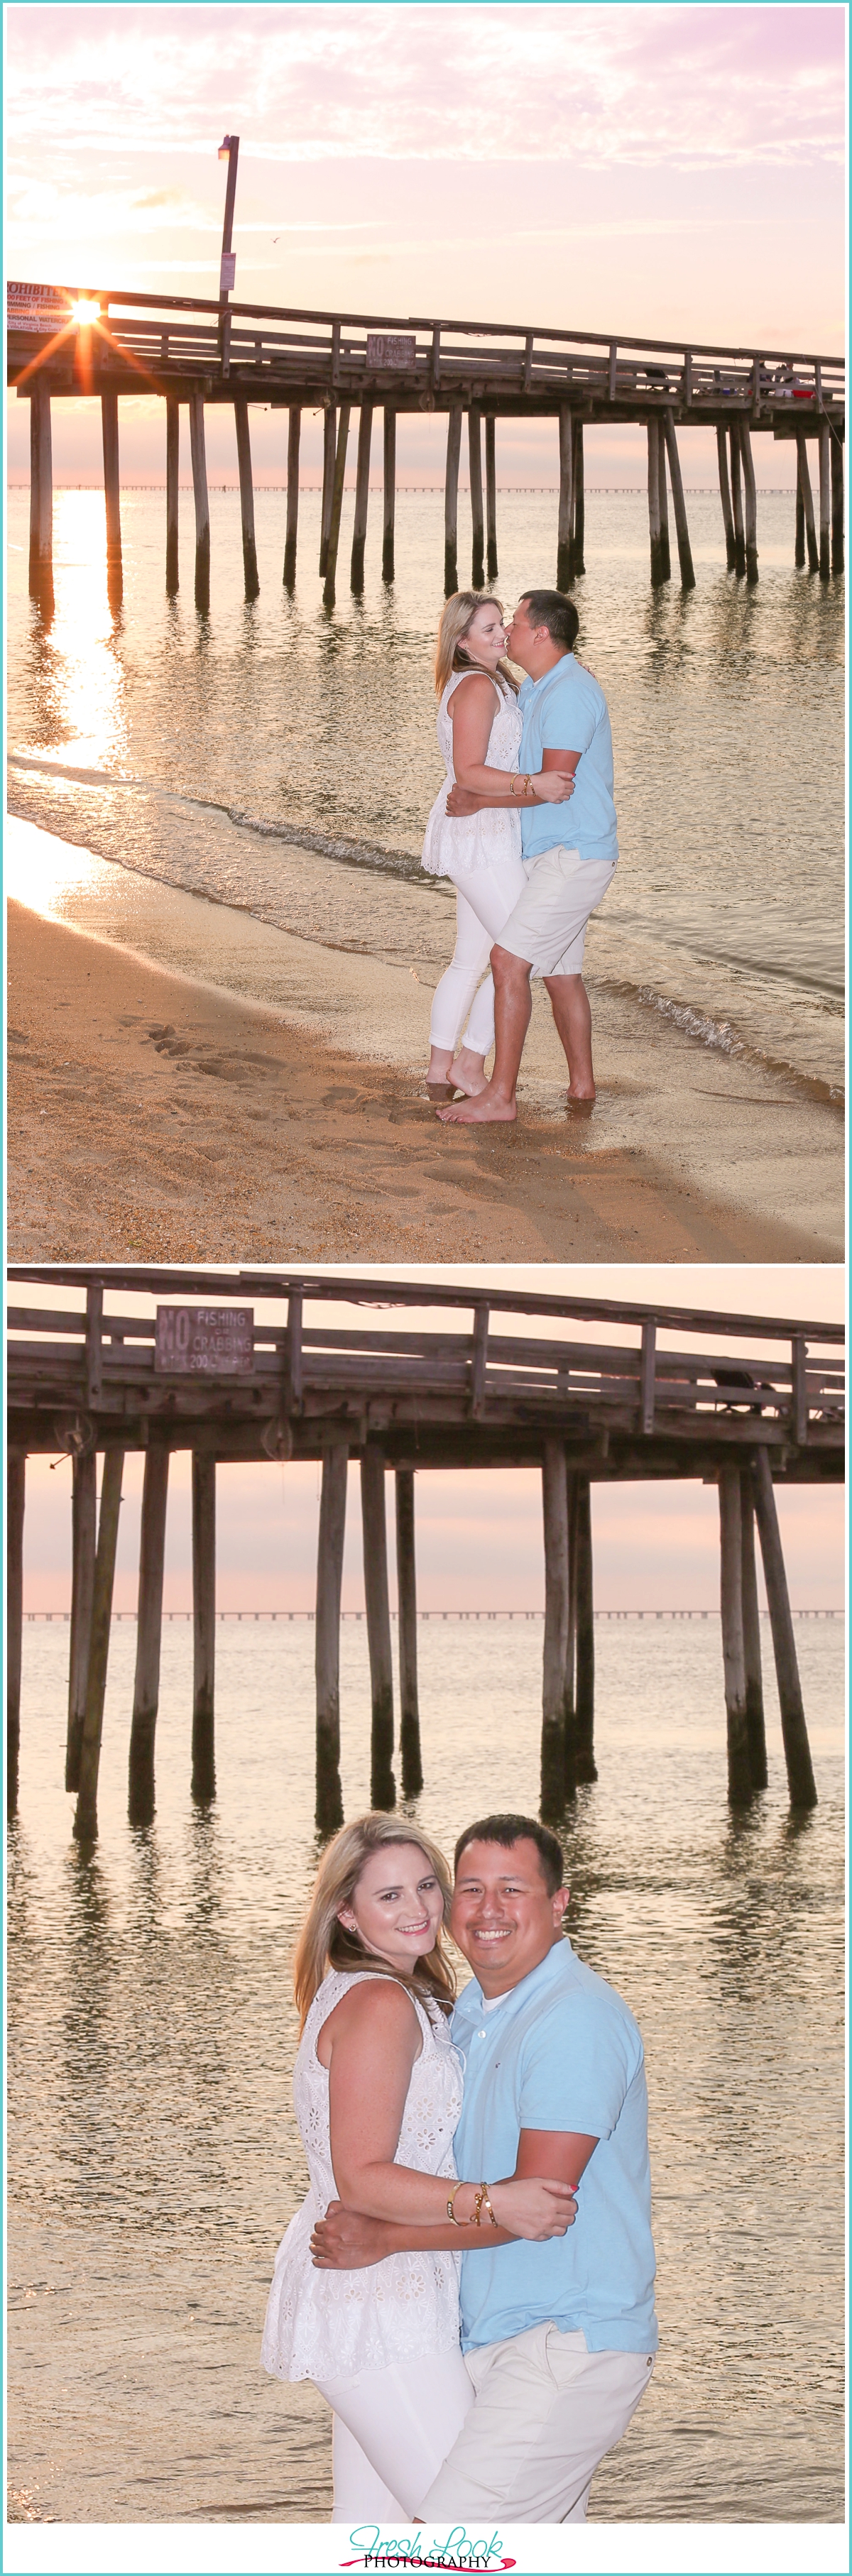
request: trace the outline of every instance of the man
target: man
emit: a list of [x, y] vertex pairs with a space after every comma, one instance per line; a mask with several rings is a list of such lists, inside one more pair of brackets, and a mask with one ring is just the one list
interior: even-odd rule
[[[538, 2243], [487, 2235], [461, 2257], [462, 2345], [476, 2397], [459, 2436], [420, 2509], [420, 2519], [442, 2520], [488, 2512], [519, 2523], [584, 2520], [593, 2469], [624, 2431], [650, 2379], [657, 2342], [643, 2051], [636, 2023], [616, 1991], [576, 1958], [563, 1930], [567, 1900], [560, 1843], [546, 1828], [521, 1815], [493, 1815], [472, 1825], [458, 1843], [450, 1930], [474, 1972], [455, 2009], [451, 2032], [465, 2064], [464, 2102], [454, 2147], [458, 2172], [488, 2181], [525, 2173], [578, 2185], [576, 2220], [565, 2236]], [[452, 2226], [417, 2228], [359, 2217], [335, 2203], [313, 2238], [322, 2261], [352, 2269], [396, 2250], [451, 2247], [460, 2240]]]
[[[589, 1115], [595, 1096], [591, 1043], [591, 1014], [581, 972], [587, 919], [608, 890], [618, 859], [611, 731], [606, 701], [594, 678], [572, 656], [579, 623], [574, 604], [559, 592], [541, 589], [524, 593], [508, 632], [507, 657], [528, 674], [519, 694], [524, 724], [519, 756], [520, 774], [559, 769], [575, 777], [574, 792], [565, 803], [530, 806], [521, 811], [522, 849], [530, 880], [490, 954], [495, 991], [495, 1062], [489, 1085], [474, 1097], [437, 1113], [446, 1122], [475, 1123], [516, 1119], [515, 1087], [531, 1011], [530, 975], [542, 975], [569, 1066], [568, 1100]], [[511, 805], [511, 796], [489, 799], [455, 787], [446, 801], [448, 815], [459, 817], [490, 803]]]

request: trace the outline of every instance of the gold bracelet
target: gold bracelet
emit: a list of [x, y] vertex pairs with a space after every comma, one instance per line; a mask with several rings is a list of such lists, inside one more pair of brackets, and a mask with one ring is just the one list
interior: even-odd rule
[[483, 2182], [478, 2187], [475, 2194], [474, 2207], [471, 2223], [478, 2228], [481, 2224], [481, 2214], [484, 2199], [487, 2193], [487, 2184]]
[[454, 2201], [459, 2189], [463, 2187], [462, 2182], [457, 2182], [452, 2193], [448, 2199], [447, 2204], [447, 2213], [452, 2223], [458, 2226], [462, 2223], [456, 2217], [454, 2207]]
[[499, 2224], [494, 2212], [487, 2185], [485, 2183], [482, 2187], [483, 2200], [484, 2204], [488, 2211], [490, 2222], [494, 2228], [498, 2228]]

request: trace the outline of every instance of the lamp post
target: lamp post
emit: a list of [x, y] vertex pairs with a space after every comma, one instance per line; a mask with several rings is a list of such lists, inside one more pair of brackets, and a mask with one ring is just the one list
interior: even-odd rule
[[218, 154], [219, 161], [226, 160], [228, 167], [223, 228], [219, 297], [220, 311], [220, 347], [224, 374], [229, 373], [229, 345], [230, 333], [228, 311], [228, 297], [235, 284], [235, 255], [231, 248], [239, 146], [239, 137], [225, 135]]

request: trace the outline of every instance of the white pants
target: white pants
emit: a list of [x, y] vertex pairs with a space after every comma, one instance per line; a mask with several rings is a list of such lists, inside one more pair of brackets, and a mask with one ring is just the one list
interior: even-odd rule
[[526, 887], [526, 873], [521, 859], [509, 852], [497, 856], [489, 866], [451, 874], [457, 889], [457, 934], [453, 960], [438, 983], [433, 1000], [430, 1029], [431, 1044], [438, 1049], [453, 1049], [470, 1010], [465, 1044], [475, 1053], [486, 1056], [494, 1042], [494, 992], [491, 974], [479, 985], [492, 947]]
[[513, 2338], [469, 2352], [465, 2362], [477, 2395], [454, 2446], [417, 2508], [419, 2517], [430, 2522], [493, 2513], [510, 2523], [584, 2521], [591, 2479], [600, 2459], [620, 2439], [652, 2376], [653, 2356], [619, 2351], [588, 2352], [582, 2332], [564, 2333], [546, 2322]]
[[334, 2411], [333, 2457], [334, 2471], [333, 2522], [414, 2518], [422, 2492], [430, 2485], [458, 2434], [475, 2394], [459, 2347], [439, 2354], [413, 2359], [380, 2371], [315, 2384]]

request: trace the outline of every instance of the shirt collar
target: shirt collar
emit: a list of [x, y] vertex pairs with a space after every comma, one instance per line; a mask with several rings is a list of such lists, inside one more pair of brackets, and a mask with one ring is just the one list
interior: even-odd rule
[[[551, 1985], [559, 1975], [559, 1963], [567, 1953], [573, 1964], [574, 1956], [572, 1946], [567, 1935], [562, 1935], [551, 1947], [544, 1959], [501, 1999], [516, 2004], [527, 2000], [534, 1988]], [[479, 1981], [473, 1975], [455, 2007], [454, 2020], [464, 2014], [465, 2018], [476, 2018], [482, 2009], [484, 1998]]]

